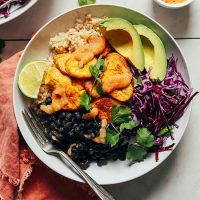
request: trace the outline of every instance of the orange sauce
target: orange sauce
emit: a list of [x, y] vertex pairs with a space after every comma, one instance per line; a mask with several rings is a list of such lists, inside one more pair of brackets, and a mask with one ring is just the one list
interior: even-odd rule
[[163, 0], [164, 2], [169, 3], [181, 3], [185, 1], [186, 0]]

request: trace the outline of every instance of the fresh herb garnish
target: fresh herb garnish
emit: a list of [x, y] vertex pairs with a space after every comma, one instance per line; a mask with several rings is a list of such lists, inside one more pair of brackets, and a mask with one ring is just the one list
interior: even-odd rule
[[108, 129], [106, 131], [106, 140], [107, 144], [108, 144], [112, 147], [116, 145], [118, 143], [120, 134], [121, 133]]
[[85, 107], [85, 108], [88, 112], [91, 108], [91, 96], [89, 96], [85, 91], [81, 96], [80, 104]]
[[111, 117], [112, 123], [122, 124], [120, 123], [126, 123], [130, 121], [130, 118], [128, 117], [131, 113], [131, 109], [129, 107], [121, 106], [113, 106], [112, 111], [112, 119]]
[[126, 155], [127, 159], [131, 161], [132, 162], [138, 161], [142, 161], [146, 158], [147, 154], [147, 152], [145, 148], [138, 146], [132, 146], [134, 147], [129, 147], [127, 152]]
[[130, 121], [125, 123], [122, 123], [120, 126], [120, 131], [121, 133], [124, 129], [131, 130], [138, 124], [136, 122], [130, 119]]
[[154, 137], [151, 133], [147, 128], [140, 128], [137, 130], [136, 139], [137, 143], [143, 147], [149, 148], [153, 146], [154, 144]]
[[[129, 118], [130, 113], [131, 115], [131, 110], [129, 107], [121, 106], [113, 106], [112, 109], [111, 123], [110, 124], [114, 130], [107, 129], [106, 134], [107, 132], [106, 140], [107, 144], [108, 144], [112, 147], [116, 145], [118, 143], [120, 135], [125, 129], [129, 130], [133, 129], [136, 125], [136, 122]], [[116, 127], [115, 124], [120, 124], [119, 129], [119, 131]]]
[[104, 93], [102, 89], [102, 83], [100, 82], [98, 82], [96, 86], [96, 90], [99, 95], [103, 95]]
[[99, 77], [102, 72], [104, 71], [105, 65], [104, 58], [103, 60], [102, 56], [99, 56], [98, 60], [97, 61], [96, 65], [91, 65], [90, 67], [90, 71], [92, 74], [94, 78], [94, 81], [93, 86], [91, 92], [92, 94], [92, 91], [95, 85], [96, 85], [96, 90], [98, 94], [102, 95], [103, 93], [101, 81]]
[[91, 4], [96, 3], [96, 0], [78, 0], [80, 6]]
[[162, 137], [160, 136], [165, 136], [169, 137], [171, 132], [172, 132], [173, 129], [172, 126], [166, 127], [168, 126], [165, 127], [158, 132], [157, 136]]

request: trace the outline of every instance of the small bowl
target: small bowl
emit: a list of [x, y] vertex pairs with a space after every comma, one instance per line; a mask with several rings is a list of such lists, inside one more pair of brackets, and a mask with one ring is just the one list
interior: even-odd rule
[[160, 5], [160, 6], [171, 9], [176, 9], [184, 7], [190, 4], [190, 2], [191, 4], [193, 0], [185, 0], [184, 2], [178, 3], [167, 3], [162, 0], [153, 0]]

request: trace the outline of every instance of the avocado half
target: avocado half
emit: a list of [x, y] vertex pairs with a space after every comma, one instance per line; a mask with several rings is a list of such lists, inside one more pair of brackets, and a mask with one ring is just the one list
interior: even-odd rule
[[152, 30], [145, 26], [141, 24], [139, 25], [134, 25], [135, 28], [139, 34], [141, 39], [144, 51], [145, 59], [145, 67], [146, 71], [150, 71], [148, 70], [151, 69], [150, 74], [150, 78], [154, 81], [161, 81], [165, 78], [166, 74], [167, 66], [167, 59], [166, 55], [165, 48], [161, 40]]
[[138, 33], [131, 23], [126, 20], [119, 18], [109, 18], [102, 21], [100, 25], [105, 28], [105, 34], [107, 39], [113, 48], [119, 53], [123, 56], [138, 69], [141, 71], [145, 70], [144, 69], [144, 65], [145, 61], [144, 57], [144, 53], [141, 40], [139, 35]]

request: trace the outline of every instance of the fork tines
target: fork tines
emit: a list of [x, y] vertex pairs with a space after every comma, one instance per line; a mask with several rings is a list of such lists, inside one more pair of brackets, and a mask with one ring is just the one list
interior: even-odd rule
[[47, 141], [48, 143], [48, 140], [45, 135], [45, 130], [40, 121], [37, 115], [33, 109], [29, 107], [26, 110], [25, 108], [23, 112], [22, 110], [22, 113], [27, 123], [31, 129], [32, 130], [31, 132], [32, 134], [35, 138], [37, 142], [39, 142], [40, 146], [41, 144], [44, 145]]

